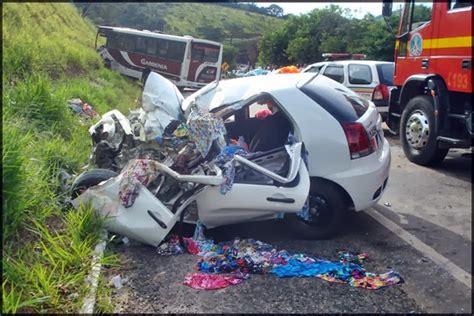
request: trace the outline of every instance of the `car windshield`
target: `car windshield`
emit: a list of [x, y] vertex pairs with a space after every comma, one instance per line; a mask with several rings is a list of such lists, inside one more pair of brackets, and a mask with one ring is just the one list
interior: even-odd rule
[[389, 86], [393, 85], [394, 66], [393, 62], [392, 64], [377, 64], [376, 66], [381, 85], [382, 84]]

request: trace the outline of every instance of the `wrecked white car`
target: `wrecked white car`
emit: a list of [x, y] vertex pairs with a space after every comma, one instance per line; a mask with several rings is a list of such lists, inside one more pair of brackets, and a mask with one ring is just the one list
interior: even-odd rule
[[128, 117], [115, 110], [104, 114], [101, 120], [89, 129], [95, 146], [91, 158], [98, 169], [86, 172], [76, 179], [73, 185], [73, 205], [88, 201], [96, 211], [107, 218], [106, 229], [157, 247], [179, 220], [193, 224], [199, 221], [208, 228], [237, 223], [285, 217], [298, 234], [307, 238], [325, 238], [338, 231], [342, 219], [348, 210], [361, 210], [372, 206], [380, 199], [387, 183], [390, 164], [390, 147], [383, 135], [380, 116], [371, 102], [360, 98], [350, 90], [327, 77], [311, 74], [292, 74], [243, 78], [213, 82], [185, 99], [171, 82], [155, 73], [151, 73], [145, 85], [141, 109], [130, 113]]

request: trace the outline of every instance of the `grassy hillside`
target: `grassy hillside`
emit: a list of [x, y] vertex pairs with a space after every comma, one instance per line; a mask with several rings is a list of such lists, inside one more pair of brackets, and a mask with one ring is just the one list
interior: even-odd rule
[[211, 28], [221, 30], [213, 35], [221, 38], [210, 38], [217, 40], [230, 37], [233, 31], [235, 38], [246, 38], [260, 34], [276, 25], [281, 24], [283, 20], [268, 16], [225, 7], [215, 4], [193, 3], [78, 3], [76, 5], [84, 11], [86, 16], [95, 23], [105, 25], [127, 26], [141, 29], [158, 30], [178, 35], [206, 36], [206, 30]]
[[94, 50], [95, 26], [81, 18], [76, 7], [68, 3], [8, 3], [2, 5], [3, 31], [3, 109], [2, 188], [3, 252], [2, 312], [72, 312], [77, 311], [87, 290], [84, 280], [89, 271], [91, 251], [98, 239], [101, 223], [87, 207], [79, 210], [62, 210], [57, 200], [62, 194], [59, 188], [58, 173], [62, 169], [72, 174], [82, 172], [81, 168], [86, 165], [91, 148], [91, 142], [87, 129], [93, 122], [83, 122], [66, 107], [67, 100], [78, 97], [89, 103], [101, 114], [115, 107], [127, 112], [140, 94], [140, 87], [134, 82], [104, 68], [100, 59]]
[[167, 29], [171, 32], [181, 34], [187, 34], [195, 36], [204, 35], [202, 31], [199, 35], [199, 30], [208, 26], [223, 30], [224, 38], [229, 38], [232, 32], [232, 28], [236, 29], [234, 38], [244, 38], [257, 36], [277, 25], [281, 24], [283, 20], [276, 18], [263, 15], [220, 6], [212, 4], [196, 3], [185, 3], [181, 4], [171, 4], [164, 17]]

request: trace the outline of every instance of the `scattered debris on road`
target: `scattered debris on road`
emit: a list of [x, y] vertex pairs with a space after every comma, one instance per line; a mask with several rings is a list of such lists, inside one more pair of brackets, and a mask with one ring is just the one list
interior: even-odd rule
[[344, 283], [354, 287], [358, 287], [373, 290], [403, 282], [402, 278], [396, 271], [391, 271], [381, 274], [366, 272], [362, 265], [368, 257], [367, 252], [356, 255], [346, 251], [338, 251], [339, 261], [331, 261], [302, 254], [291, 254], [285, 250], [278, 250], [272, 245], [251, 239], [236, 239], [232, 241], [215, 244], [212, 240], [203, 238], [201, 225], [197, 225], [196, 231], [200, 231], [200, 239], [183, 238], [183, 244], [180, 243], [178, 236], [172, 235], [168, 241], [162, 243], [158, 248], [158, 253], [162, 255], [180, 254], [187, 252], [201, 257], [196, 266], [199, 273], [187, 274], [183, 284], [196, 289], [219, 289], [238, 284], [248, 278], [250, 274], [274, 274], [281, 278], [288, 277], [316, 277], [331, 283]]
[[384, 206], [389, 207], [391, 207], [391, 203], [390, 202], [386, 202], [385, 201]]

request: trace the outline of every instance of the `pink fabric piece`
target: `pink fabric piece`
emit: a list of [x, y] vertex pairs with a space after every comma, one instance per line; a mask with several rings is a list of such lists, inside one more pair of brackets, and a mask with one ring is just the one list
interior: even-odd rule
[[260, 120], [262, 120], [271, 115], [272, 115], [272, 112], [268, 109], [264, 109], [257, 111], [255, 115], [256, 118]]
[[208, 290], [219, 289], [225, 288], [231, 285], [235, 285], [241, 283], [244, 279], [234, 276], [228, 276], [220, 274], [191, 273], [186, 275], [183, 284], [195, 289], [204, 289]]

